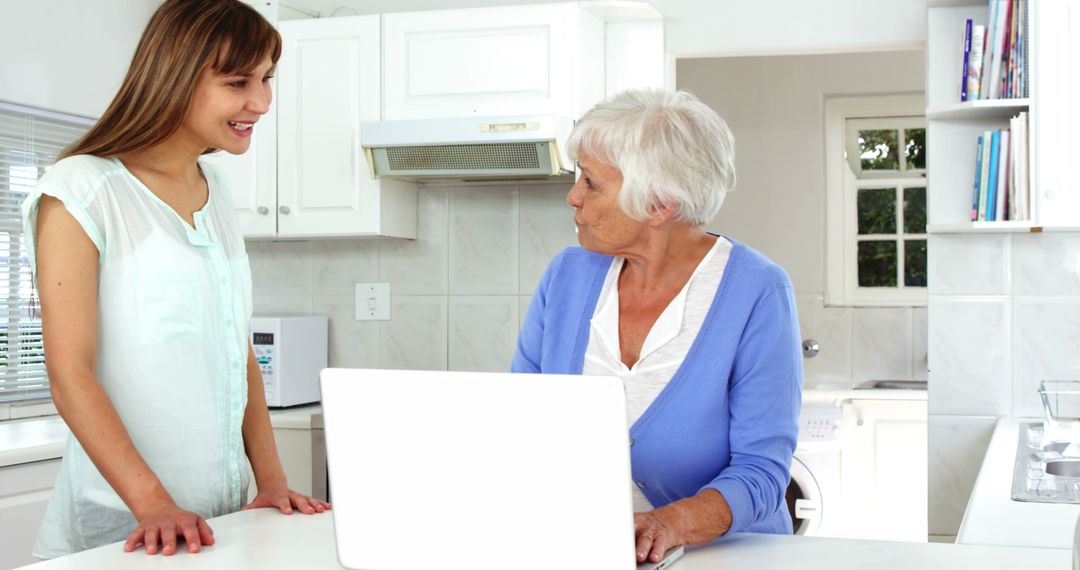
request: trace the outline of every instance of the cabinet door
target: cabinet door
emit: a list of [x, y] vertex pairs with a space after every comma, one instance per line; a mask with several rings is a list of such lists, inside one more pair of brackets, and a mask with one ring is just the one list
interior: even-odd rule
[[1043, 226], [1080, 226], [1080, 182], [1074, 173], [1080, 161], [1080, 142], [1076, 139], [1080, 130], [1080, 110], [1076, 109], [1080, 97], [1080, 42], [1075, 40], [1080, 32], [1080, 2], [1073, 0], [1041, 0], [1034, 3], [1036, 30], [1033, 57], [1035, 65], [1032, 90], [1034, 115], [1032, 156], [1035, 160], [1034, 192], [1038, 206], [1037, 218]]
[[849, 424], [844, 436], [842, 472], [846, 536], [851, 538], [924, 542], [927, 535], [928, 490], [927, 481], [927, 402], [920, 400], [855, 400], [846, 407], [846, 413], [854, 414], [854, 425]]
[[284, 40], [282, 57], [279, 63], [278, 136], [278, 237], [383, 235], [415, 238], [415, 185], [374, 180], [360, 144], [361, 121], [379, 119], [379, 35], [379, 16], [359, 16], [328, 19], [282, 21], [279, 27]]
[[272, 106], [270, 111], [261, 118], [255, 126], [250, 148], [242, 155], [231, 155], [223, 150], [201, 158], [215, 166], [224, 175], [226, 190], [231, 192], [244, 237], [273, 237], [276, 233], [276, 165], [275, 110]]
[[529, 114], [559, 114], [571, 117], [573, 108], [573, 55], [580, 12], [574, 4], [543, 5], [388, 14], [384, 16], [384, 119], [392, 119]]
[[312, 460], [311, 429], [304, 429], [274, 428], [273, 432], [281, 463], [291, 489], [306, 495], [312, 494]]
[[0, 534], [3, 538], [3, 546], [0, 550], [0, 568], [12, 568], [33, 563], [38, 561], [31, 554], [60, 465], [60, 459], [0, 467]]

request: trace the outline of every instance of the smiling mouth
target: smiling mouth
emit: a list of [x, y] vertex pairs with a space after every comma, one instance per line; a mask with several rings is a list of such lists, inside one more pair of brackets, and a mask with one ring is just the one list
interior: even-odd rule
[[229, 126], [237, 130], [244, 131], [251, 129], [255, 123], [233, 122], [229, 121]]

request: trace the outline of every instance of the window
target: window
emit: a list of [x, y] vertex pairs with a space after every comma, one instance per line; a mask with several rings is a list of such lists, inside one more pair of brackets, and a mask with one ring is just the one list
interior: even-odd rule
[[5, 300], [0, 306], [0, 403], [48, 397], [49, 391], [45, 368], [41, 328], [21, 224], [21, 204], [46, 169], [63, 149], [84, 133], [93, 122], [87, 119], [0, 102], [0, 286]]
[[830, 99], [826, 101], [827, 248], [827, 304], [857, 306], [911, 306], [926, 304], [927, 264], [927, 219], [926, 132], [922, 95]]

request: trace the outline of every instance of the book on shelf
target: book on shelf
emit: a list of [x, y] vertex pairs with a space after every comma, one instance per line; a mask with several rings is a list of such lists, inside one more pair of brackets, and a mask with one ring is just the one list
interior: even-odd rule
[[999, 131], [999, 156], [997, 182], [997, 188], [995, 193], [994, 216], [995, 221], [1008, 219], [1006, 212], [1008, 194], [1010, 185], [1009, 182], [1009, 166], [1012, 159], [1009, 143], [1010, 131], [1007, 129]]
[[1009, 128], [1005, 129], [984, 131], [977, 139], [976, 166], [973, 187], [972, 209], [970, 217], [972, 221], [999, 221], [1026, 220], [1030, 218], [1030, 201], [1028, 135], [1028, 113], [1022, 112], [1010, 119]]
[[986, 25], [976, 24], [971, 27], [971, 33], [969, 45], [971, 52], [965, 55], [966, 77], [966, 98], [962, 98], [961, 101], [974, 100], [980, 99], [981, 65], [986, 39]]
[[987, 200], [985, 208], [985, 221], [996, 221], [995, 210], [997, 202], [998, 178], [999, 170], [1001, 131], [996, 129], [992, 133], [988, 177], [986, 181], [987, 187]]
[[976, 157], [976, 167], [973, 188], [973, 192], [972, 207], [970, 216], [970, 220], [974, 222], [979, 220], [980, 191], [981, 187], [983, 158], [985, 136], [981, 134], [978, 138], [978, 143]]
[[986, 221], [986, 206], [988, 202], [988, 187], [991, 155], [992, 131], [985, 131], [983, 135], [983, 145], [980, 165], [980, 169], [977, 175], [980, 181], [979, 185], [980, 189], [977, 211], [977, 221]]
[[1026, 97], [1028, 93], [1027, 80], [1028, 52], [1027, 0], [988, 0], [987, 25], [974, 24], [970, 19], [965, 21], [963, 35], [962, 79], [960, 97], [961, 101]]
[[969, 60], [971, 54], [972, 34], [972, 21], [970, 18], [965, 20], [965, 27], [963, 47], [963, 54], [962, 71], [960, 85], [960, 101], [965, 103], [968, 99], [968, 90]]

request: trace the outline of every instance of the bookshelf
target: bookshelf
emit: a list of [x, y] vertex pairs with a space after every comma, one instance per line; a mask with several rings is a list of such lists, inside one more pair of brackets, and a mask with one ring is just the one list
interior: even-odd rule
[[[927, 168], [930, 185], [928, 192], [928, 233], [1008, 233], [1069, 230], [1080, 227], [1080, 184], [1073, 165], [1080, 164], [1080, 142], [1076, 142], [1080, 127], [1080, 51], [1070, 39], [1080, 33], [1080, 0], [1028, 0], [1029, 98], [1017, 99], [996, 99], [959, 102], [963, 50], [962, 39], [965, 20], [986, 24], [989, 0], [930, 0], [928, 4], [927, 51]], [[1009, 119], [1026, 110], [1029, 118], [1029, 173], [1031, 219], [1019, 221], [970, 222], [978, 137], [985, 131], [1009, 128]]]
[[955, 119], [1007, 119], [1015, 115], [1019, 112], [1028, 110], [1030, 106], [1030, 98], [1015, 99], [979, 100], [946, 104], [935, 108], [926, 108], [926, 118], [942, 120]]

